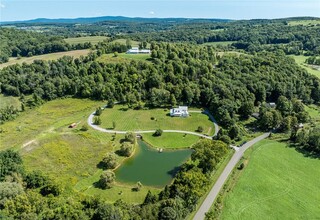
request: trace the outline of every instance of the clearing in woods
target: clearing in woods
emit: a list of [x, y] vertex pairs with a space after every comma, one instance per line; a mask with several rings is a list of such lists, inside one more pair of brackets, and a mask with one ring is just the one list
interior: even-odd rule
[[56, 60], [64, 56], [71, 56], [75, 58], [79, 58], [81, 56], [85, 56], [92, 50], [87, 49], [85, 50], [77, 50], [62, 52], [53, 53], [35, 56], [29, 57], [22, 57], [19, 59], [15, 57], [10, 58], [8, 62], [0, 64], [0, 69], [15, 64], [20, 64], [25, 63], [30, 64], [35, 60], [47, 60], [45, 61], [52, 60]]

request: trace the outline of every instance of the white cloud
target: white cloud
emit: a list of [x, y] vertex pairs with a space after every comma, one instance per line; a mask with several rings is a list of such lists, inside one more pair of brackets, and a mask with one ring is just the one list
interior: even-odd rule
[[156, 13], [154, 11], [150, 11], [149, 13], [150, 15], [154, 15]]
[[5, 5], [1, 3], [0, 4], [0, 8], [5, 8]]

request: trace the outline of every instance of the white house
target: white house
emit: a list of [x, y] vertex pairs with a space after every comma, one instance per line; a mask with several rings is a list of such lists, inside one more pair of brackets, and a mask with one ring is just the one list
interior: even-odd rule
[[151, 53], [150, 49], [140, 49], [142, 50], [138, 49], [140, 48], [134, 47], [130, 49], [125, 53], [130, 54], [149, 54]]
[[175, 117], [185, 117], [189, 116], [188, 107], [186, 106], [179, 106], [178, 108], [174, 108], [170, 109], [170, 116]]

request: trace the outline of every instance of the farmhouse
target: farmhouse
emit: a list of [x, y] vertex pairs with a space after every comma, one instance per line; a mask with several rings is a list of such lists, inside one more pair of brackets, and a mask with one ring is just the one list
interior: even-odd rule
[[170, 116], [175, 117], [185, 117], [189, 116], [188, 107], [186, 106], [179, 106], [178, 108], [174, 108], [170, 109]]
[[140, 48], [134, 47], [130, 49], [125, 53], [130, 54], [149, 54], [151, 53], [150, 49], [140, 49], [142, 50], [138, 49]]

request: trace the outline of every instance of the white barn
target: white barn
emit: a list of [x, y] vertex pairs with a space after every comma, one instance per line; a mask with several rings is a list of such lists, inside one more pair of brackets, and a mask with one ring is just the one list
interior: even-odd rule
[[149, 54], [151, 53], [150, 49], [140, 49], [142, 50], [138, 49], [140, 48], [134, 47], [130, 49], [125, 53], [130, 54]]
[[185, 117], [189, 116], [188, 107], [186, 106], [179, 106], [178, 108], [174, 108], [170, 109], [170, 116], [173, 117]]

